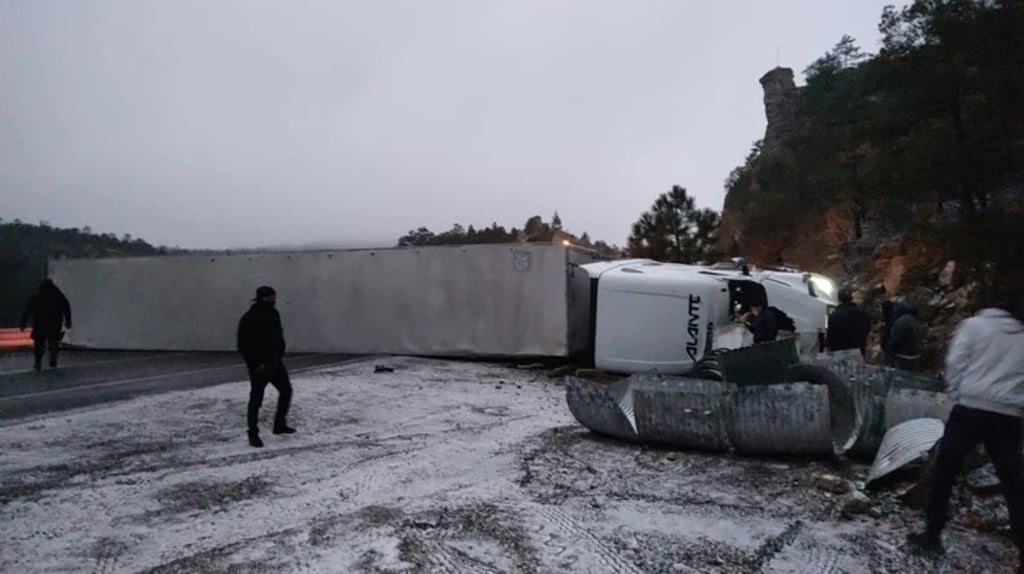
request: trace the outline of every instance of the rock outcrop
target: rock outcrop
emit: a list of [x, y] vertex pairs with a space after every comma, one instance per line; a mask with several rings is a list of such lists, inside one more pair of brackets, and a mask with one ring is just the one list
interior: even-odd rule
[[[842, 278], [860, 277], [864, 281], [883, 284], [888, 294], [899, 291], [906, 271], [919, 264], [908, 255], [921, 247], [908, 238], [905, 229], [899, 229], [883, 219], [861, 211], [849, 203], [838, 203], [803, 221], [785, 233], [752, 236], [745, 228], [745, 214], [772, 183], [765, 175], [766, 165], [792, 162], [793, 152], [807, 126], [803, 110], [803, 88], [796, 86], [792, 68], [776, 67], [760, 77], [767, 123], [760, 155], [750, 166], [749, 186], [744, 190], [748, 200], [746, 205], [727, 200], [722, 217], [719, 248], [722, 253], [741, 254], [753, 263], [762, 265], [773, 264], [781, 261]], [[788, 191], [776, 189], [776, 193]]]
[[762, 156], [775, 156], [781, 154], [798, 132], [801, 119], [800, 102], [800, 92], [795, 83], [793, 70], [789, 68], [777, 67], [760, 78], [764, 94], [763, 98], [767, 122]]

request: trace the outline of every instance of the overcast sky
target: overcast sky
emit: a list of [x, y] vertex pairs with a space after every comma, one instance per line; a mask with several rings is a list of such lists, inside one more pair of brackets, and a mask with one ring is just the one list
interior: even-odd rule
[[722, 208], [723, 180], [763, 132], [765, 123], [759, 77], [779, 62], [799, 72], [848, 32], [869, 52], [877, 51], [877, 23], [885, 0], [690, 1], [686, 0], [406, 0], [325, 1], [211, 0], [0, 0], [0, 217], [141, 236], [153, 243], [197, 247], [241, 247], [332, 241], [341, 244], [390, 244], [408, 229], [423, 225], [440, 232], [454, 223], [521, 225], [529, 215], [559, 211], [568, 230], [622, 244], [637, 216], [674, 183], [687, 187], [704, 207]]

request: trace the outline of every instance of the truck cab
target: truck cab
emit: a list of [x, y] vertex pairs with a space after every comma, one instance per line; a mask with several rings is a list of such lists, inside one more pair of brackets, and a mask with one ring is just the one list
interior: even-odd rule
[[760, 270], [720, 268], [636, 259], [589, 263], [581, 266], [589, 276], [590, 321], [590, 347], [595, 367], [612, 372], [633, 373], [654, 370], [667, 374], [684, 374], [706, 354], [719, 347], [748, 345], [752, 342], [734, 322], [748, 310], [750, 301], [767, 299], [769, 305], [780, 309], [794, 319], [800, 347], [806, 350], [815, 347], [820, 333], [824, 333], [830, 308], [837, 303], [827, 292], [830, 284], [826, 277], [789, 270]]

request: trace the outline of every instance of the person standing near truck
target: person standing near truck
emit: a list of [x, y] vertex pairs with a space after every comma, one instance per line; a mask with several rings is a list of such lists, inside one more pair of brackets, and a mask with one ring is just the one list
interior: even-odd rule
[[771, 309], [766, 307], [765, 302], [760, 301], [751, 304], [749, 312], [741, 318], [741, 320], [753, 336], [753, 344], [759, 344], [766, 343], [775, 341], [778, 337], [780, 328], [775, 314]]
[[859, 349], [863, 356], [866, 352], [867, 339], [871, 329], [871, 319], [867, 312], [854, 303], [852, 291], [844, 288], [839, 291], [838, 296], [840, 305], [836, 307], [829, 318], [826, 336], [826, 351], [838, 351], [852, 349]]
[[31, 319], [34, 360], [34, 369], [40, 372], [42, 368], [42, 361], [48, 346], [50, 355], [49, 365], [52, 369], [58, 367], [58, 356], [64, 332], [61, 326], [71, 329], [72, 322], [70, 304], [63, 293], [50, 278], [46, 278], [39, 285], [36, 292], [28, 301], [21, 318], [20, 327], [21, 331], [25, 331]]
[[1022, 306], [1024, 289], [1009, 290], [991, 297], [989, 305], [972, 317], [962, 322], [953, 335], [946, 358], [946, 388], [954, 404], [939, 444], [937, 458], [930, 477], [931, 489], [926, 508], [926, 531], [909, 535], [908, 543], [917, 550], [929, 553], [942, 553], [941, 533], [947, 521], [950, 493], [967, 455], [978, 443], [983, 444], [994, 465], [1005, 493], [1013, 539], [1018, 549], [1020, 561], [1017, 572], [1024, 574], [1024, 479], [1022, 463], [1024, 404], [1024, 316]]
[[914, 370], [921, 356], [924, 336], [923, 328], [919, 319], [919, 311], [915, 308], [904, 304], [894, 311], [895, 319], [888, 337], [887, 345], [884, 349], [889, 365], [904, 370]]
[[292, 388], [288, 373], [283, 363], [286, 347], [280, 315], [276, 307], [276, 291], [268, 286], [261, 286], [257, 290], [252, 306], [242, 317], [238, 325], [237, 348], [242, 355], [248, 369], [251, 385], [247, 413], [248, 437], [250, 445], [257, 448], [265, 446], [259, 435], [258, 418], [267, 385], [273, 385], [278, 391], [278, 399], [272, 434], [290, 434], [296, 432], [294, 428], [289, 427], [286, 420], [292, 396]]

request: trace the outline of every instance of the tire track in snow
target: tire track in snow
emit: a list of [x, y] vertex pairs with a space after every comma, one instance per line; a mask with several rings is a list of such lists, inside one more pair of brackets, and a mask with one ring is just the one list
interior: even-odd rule
[[121, 558], [125, 551], [125, 546], [121, 543], [113, 539], [107, 538], [103, 538], [94, 545], [95, 563], [93, 569], [91, 570], [92, 574], [111, 574], [116, 572]]
[[600, 565], [608, 572], [642, 574], [641, 570], [634, 564], [609, 547], [607, 543], [591, 530], [554, 506], [534, 503], [519, 504], [525, 512], [539, 518], [540, 522], [535, 533], [542, 537], [541, 543], [548, 549], [552, 550], [558, 559], [581, 554], [595, 557]]
[[[771, 557], [763, 567], [761, 571], [772, 573], [792, 572], [796, 574], [837, 574], [843, 571], [840, 566], [840, 562], [844, 556], [839, 549], [823, 540], [802, 536], [803, 532], [798, 532], [790, 546], [779, 549], [778, 553]], [[797, 557], [792, 556], [791, 549], [799, 552]], [[785, 532], [778, 537], [786, 536]]]
[[456, 574], [489, 574], [502, 571], [499, 568], [473, 557], [443, 541], [435, 540], [431, 541], [417, 540], [425, 548], [431, 572], [436, 572]]

